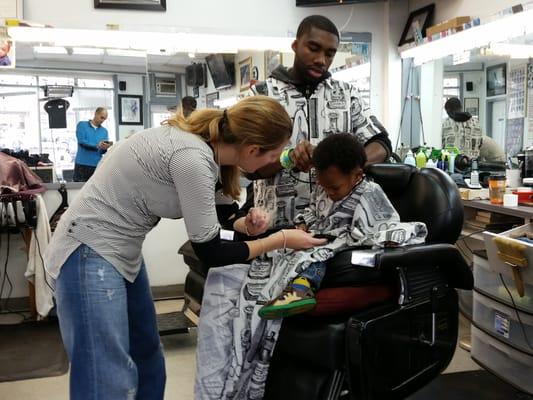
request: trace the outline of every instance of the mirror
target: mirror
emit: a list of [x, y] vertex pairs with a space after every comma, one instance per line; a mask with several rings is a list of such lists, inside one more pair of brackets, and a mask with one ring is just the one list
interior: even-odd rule
[[533, 69], [529, 63], [529, 58], [533, 53], [533, 36], [523, 36], [510, 42], [496, 43], [487, 48], [476, 49], [464, 54], [451, 56], [422, 65], [420, 69], [420, 105], [426, 140], [429, 145], [440, 147], [443, 124], [448, 117], [444, 107], [446, 101], [453, 97], [460, 99], [463, 111], [478, 119], [482, 134], [494, 140], [495, 144], [505, 152], [506, 157], [514, 156], [522, 150], [533, 145], [533, 124], [529, 122], [533, 115], [533, 110], [528, 110], [529, 105], [533, 105]]
[[[105, 107], [108, 111], [108, 119], [102, 124], [108, 131], [110, 140], [115, 142], [135, 130], [143, 129], [142, 115], [134, 125], [119, 120], [119, 95], [143, 96], [146, 76], [146, 53], [137, 51], [133, 52], [88, 47], [82, 48], [56, 47], [33, 43], [16, 43], [16, 69], [0, 70], [0, 122], [0, 148], [6, 148], [14, 151], [27, 150], [29, 154], [42, 154], [40, 158], [31, 163], [45, 164], [50, 160], [56, 167], [49, 177], [43, 172], [44, 181], [64, 179], [68, 181], [72, 180], [74, 162], [77, 150], [76, 127], [78, 122], [92, 119], [97, 107]], [[66, 100], [66, 126], [50, 124], [50, 118], [55, 118], [44, 109], [47, 102], [59, 98]], [[54, 108], [48, 108], [53, 113], [58, 113]], [[144, 108], [140, 105], [138, 113]]]
[[[29, 154], [42, 154], [41, 162], [54, 162], [54, 180], [61, 179], [71, 180], [77, 148], [76, 129], [78, 122], [91, 119], [97, 107], [107, 107], [108, 118], [103, 125], [108, 131], [111, 141], [123, 140], [141, 129], [157, 126], [177, 109], [184, 95], [196, 98], [198, 108], [211, 107], [228, 107], [246, 95], [251, 84], [258, 80], [263, 80], [279, 63], [291, 68], [294, 57], [292, 52], [238, 50], [235, 54], [221, 56], [216, 54], [192, 53], [165, 54], [165, 50], [151, 52], [85, 47], [56, 47], [46, 43], [20, 43], [15, 43], [16, 68], [0, 70], [0, 95], [4, 101], [0, 102], [0, 148], [8, 148], [14, 151], [27, 150]], [[338, 52], [330, 69], [335, 78], [355, 84], [366, 102], [370, 105], [370, 83], [371, 35], [367, 33], [350, 33], [343, 36]], [[68, 103], [66, 114], [66, 127], [50, 128], [49, 115], [43, 106], [52, 98], [64, 98]], [[196, 70], [196, 76], [201, 76], [201, 82], [187, 81], [187, 67], [195, 63], [200, 65]]]

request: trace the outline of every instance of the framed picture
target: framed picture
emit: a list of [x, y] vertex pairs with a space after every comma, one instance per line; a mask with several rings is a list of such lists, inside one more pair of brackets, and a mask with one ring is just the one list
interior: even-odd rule
[[194, 86], [192, 90], [192, 93], [194, 98], [198, 98], [199, 96], [199, 86]]
[[253, 58], [249, 57], [239, 62], [240, 84], [240, 91], [242, 91], [246, 90], [250, 88], [250, 84], [252, 68], [252, 59]]
[[278, 66], [282, 64], [282, 53], [277, 51], [268, 50], [264, 52], [265, 68], [265, 79], [269, 77], [274, 69]]
[[119, 125], [143, 125], [143, 96], [139, 95], [118, 95], [119, 111]]
[[501, 64], [489, 67], [488, 67], [486, 71], [487, 91], [487, 97], [502, 95], [506, 94], [506, 64]]
[[94, 8], [115, 9], [125, 9], [138, 10], [161, 11], [166, 11], [166, 0], [94, 0]]
[[474, 116], [479, 117], [479, 98], [464, 98], [464, 111], [469, 113], [470, 115]]
[[435, 6], [433, 3], [410, 13], [409, 17], [405, 26], [400, 40], [398, 45], [401, 46], [407, 43], [415, 42], [415, 33], [412, 26], [415, 26], [422, 38], [425, 37], [427, 28], [432, 25]]
[[219, 107], [215, 105], [214, 102], [219, 99], [219, 92], [217, 91], [215, 92], [214, 92], [206, 94], [206, 107], [209, 108], [217, 108]]

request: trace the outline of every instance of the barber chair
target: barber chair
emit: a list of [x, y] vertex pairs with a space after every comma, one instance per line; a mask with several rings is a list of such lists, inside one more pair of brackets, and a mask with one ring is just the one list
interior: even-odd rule
[[[329, 261], [326, 275], [317, 296], [317, 306], [313, 312], [284, 319], [276, 347], [271, 360], [264, 399], [301, 399], [402, 399], [415, 392], [440, 374], [450, 362], [456, 347], [458, 327], [458, 299], [456, 289], [472, 290], [473, 278], [470, 270], [453, 244], [459, 236], [463, 221], [463, 206], [456, 186], [445, 173], [436, 169], [418, 169], [404, 164], [379, 164], [370, 167], [366, 174], [381, 185], [403, 220], [426, 222], [429, 231], [426, 244], [377, 251], [374, 268], [352, 265], [352, 249], [345, 250]], [[190, 244], [186, 243], [180, 250], [191, 269], [185, 284], [186, 307], [191, 311], [199, 312], [207, 268], [196, 258]]]

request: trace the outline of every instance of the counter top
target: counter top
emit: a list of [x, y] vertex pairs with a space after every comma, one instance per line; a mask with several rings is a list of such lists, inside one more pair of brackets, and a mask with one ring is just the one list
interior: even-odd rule
[[514, 216], [526, 219], [533, 219], [533, 207], [527, 206], [505, 207], [502, 205], [493, 204], [486, 200], [463, 200], [464, 207], [479, 209], [502, 214]]

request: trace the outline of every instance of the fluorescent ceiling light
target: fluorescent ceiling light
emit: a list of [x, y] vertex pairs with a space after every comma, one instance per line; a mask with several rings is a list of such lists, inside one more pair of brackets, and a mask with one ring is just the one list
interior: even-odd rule
[[132, 57], [141, 57], [145, 58], [146, 56], [146, 52], [144, 51], [131, 50], [117, 49], [107, 49], [106, 51], [109, 56], [113, 56]]
[[529, 10], [507, 16], [497, 20], [486, 23], [424, 44], [407, 49], [401, 52], [401, 58], [413, 58], [415, 65], [420, 65], [426, 62], [443, 58], [450, 55], [464, 52], [470, 50], [487, 46], [491, 43], [505, 41], [531, 33], [533, 29], [531, 22], [533, 18], [533, 10]]
[[103, 55], [104, 51], [105, 50], [101, 48], [81, 47], [75, 47], [71, 50], [73, 50], [73, 54], [78, 55]]
[[365, 63], [356, 66], [336, 71], [332, 75], [333, 78], [340, 81], [352, 82], [360, 79], [370, 77], [370, 63]]
[[36, 46], [33, 48], [35, 53], [44, 54], [67, 54], [67, 51], [65, 47], [47, 46]]
[[489, 49], [493, 55], [504, 56], [508, 56], [515, 59], [527, 59], [533, 57], [533, 45], [518, 44], [506, 43], [492, 43]]
[[271, 50], [283, 52], [290, 52], [293, 38], [287, 37], [271, 37], [191, 33], [182, 32], [172, 33], [96, 30], [18, 27], [9, 27], [9, 33], [14, 41], [52, 44], [56, 46], [77, 47], [101, 47], [121, 49], [142, 50], [155, 54], [161, 54], [161, 49], [164, 49], [166, 54], [181, 53], [230, 53], [235, 54], [239, 50]]

